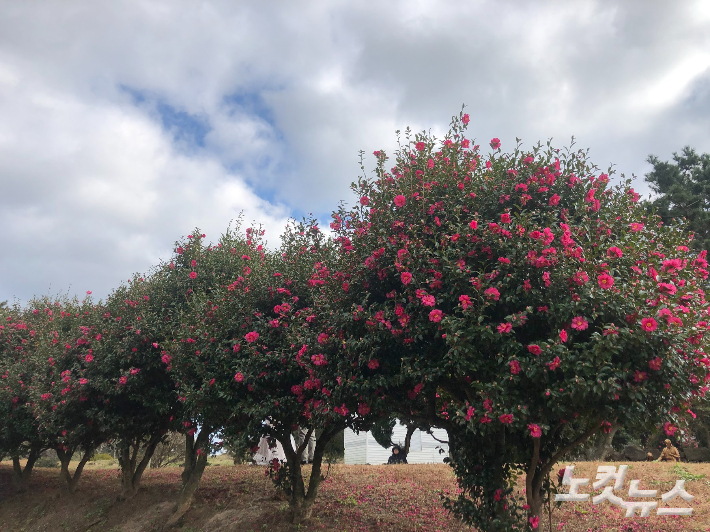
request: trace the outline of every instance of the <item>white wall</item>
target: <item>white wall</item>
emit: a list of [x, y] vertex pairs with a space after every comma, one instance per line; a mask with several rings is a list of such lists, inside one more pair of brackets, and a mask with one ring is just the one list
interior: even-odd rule
[[[362, 432], [358, 435], [350, 429], [346, 429], [344, 437], [344, 464], [364, 464], [377, 465], [386, 463], [391, 455], [391, 450], [380, 446], [369, 432]], [[440, 443], [427, 433], [416, 430], [412, 436], [409, 453], [407, 457], [408, 463], [441, 463], [448, 455], [448, 445]], [[397, 422], [393, 431], [393, 443], [399, 443], [403, 448], [406, 435], [406, 427]], [[445, 429], [432, 429], [433, 435], [440, 440], [447, 441], [448, 437]], [[444, 452], [440, 453], [441, 448]]]

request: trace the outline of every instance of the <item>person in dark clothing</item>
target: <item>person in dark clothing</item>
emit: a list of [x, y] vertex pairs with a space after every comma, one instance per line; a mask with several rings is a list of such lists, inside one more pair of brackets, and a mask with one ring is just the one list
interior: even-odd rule
[[389, 458], [387, 464], [406, 464], [408, 463], [405, 455], [399, 445], [394, 445], [392, 450], [392, 454]]

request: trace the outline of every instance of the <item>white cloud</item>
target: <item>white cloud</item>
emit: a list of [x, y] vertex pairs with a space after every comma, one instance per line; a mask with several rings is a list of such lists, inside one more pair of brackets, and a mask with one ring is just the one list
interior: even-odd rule
[[[0, 262], [0, 300], [48, 290], [105, 293], [133, 271], [143, 271], [169, 252], [174, 240], [197, 225], [215, 239], [242, 208], [246, 219], [265, 222], [273, 242], [288, 214], [326, 216], [340, 199], [351, 200], [348, 184], [359, 175], [358, 151], [395, 150], [394, 129], [430, 130], [439, 137], [464, 102], [471, 117], [470, 135], [485, 146], [491, 137], [500, 137], [506, 149], [520, 136], [528, 146], [552, 136], [561, 145], [575, 134], [579, 146], [590, 147], [593, 161], [603, 168], [613, 161], [620, 172], [644, 174], [649, 152], [666, 159], [685, 144], [710, 152], [706, 118], [710, 112], [709, 11], [705, 0], [692, 2], [584, 0], [531, 2], [333, 1], [236, 3], [228, 1], [119, 0], [105, 3], [69, 0], [59, 3], [17, 2], [4, 5], [0, 28], [0, 221], [8, 230]], [[162, 124], [167, 111], [185, 122], [187, 129]]]

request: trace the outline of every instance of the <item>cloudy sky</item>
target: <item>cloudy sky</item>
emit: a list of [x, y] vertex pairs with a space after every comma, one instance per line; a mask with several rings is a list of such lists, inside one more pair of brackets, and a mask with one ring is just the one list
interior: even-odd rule
[[429, 130], [440, 135], [464, 103], [471, 117], [468, 135], [485, 145], [492, 136], [502, 139], [504, 152], [519, 137], [529, 146], [552, 137], [555, 144], [564, 146], [574, 134], [579, 147], [590, 148], [591, 160], [604, 169], [614, 162], [618, 173], [641, 176], [637, 188], [647, 193], [642, 177], [651, 167], [644, 161], [651, 152], [666, 160], [685, 145], [710, 153], [710, 4], [707, 0], [545, 1], [317, 1], [277, 2], [165, 0], [28, 1], [0, 3], [0, 221], [3, 235], [0, 247], [0, 300], [24, 302], [35, 294], [106, 295], [123, 280], [169, 257], [174, 241], [198, 226], [214, 240], [242, 210], [246, 221], [261, 221], [273, 246], [288, 218], [312, 214], [325, 221], [340, 200], [351, 201], [349, 183], [358, 177], [358, 150], [393, 149], [396, 129]]

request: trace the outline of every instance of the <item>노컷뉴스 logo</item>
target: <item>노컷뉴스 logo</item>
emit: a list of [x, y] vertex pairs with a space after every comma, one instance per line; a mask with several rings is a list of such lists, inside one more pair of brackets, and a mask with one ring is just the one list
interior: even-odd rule
[[[625, 517], [631, 517], [635, 515], [636, 510], [640, 510], [640, 517], [649, 517], [651, 509], [656, 509], [656, 514], [665, 516], [674, 515], [691, 516], [693, 508], [657, 508], [658, 504], [657, 500], [649, 501], [635, 500], [625, 501], [620, 497], [614, 494], [614, 490], [622, 490], [628, 465], [620, 465], [617, 473], [616, 466], [598, 466], [596, 480], [591, 487], [596, 490], [604, 487], [602, 493], [592, 497], [592, 504], [596, 505], [608, 500], [612, 504], [626, 509]], [[561, 485], [570, 486], [568, 494], [555, 494], [555, 501], [570, 502], [588, 501], [590, 494], [577, 493], [579, 488], [588, 484], [590, 479], [584, 478], [573, 478], [574, 466], [566, 466]], [[677, 480], [674, 487], [668, 492], [661, 496], [662, 502], [665, 503], [677, 497], [681, 498], [689, 503], [694, 497], [685, 491], [684, 486], [685, 480]], [[645, 490], [639, 488], [639, 480], [631, 480], [628, 489], [628, 498], [656, 498], [658, 490]]]

